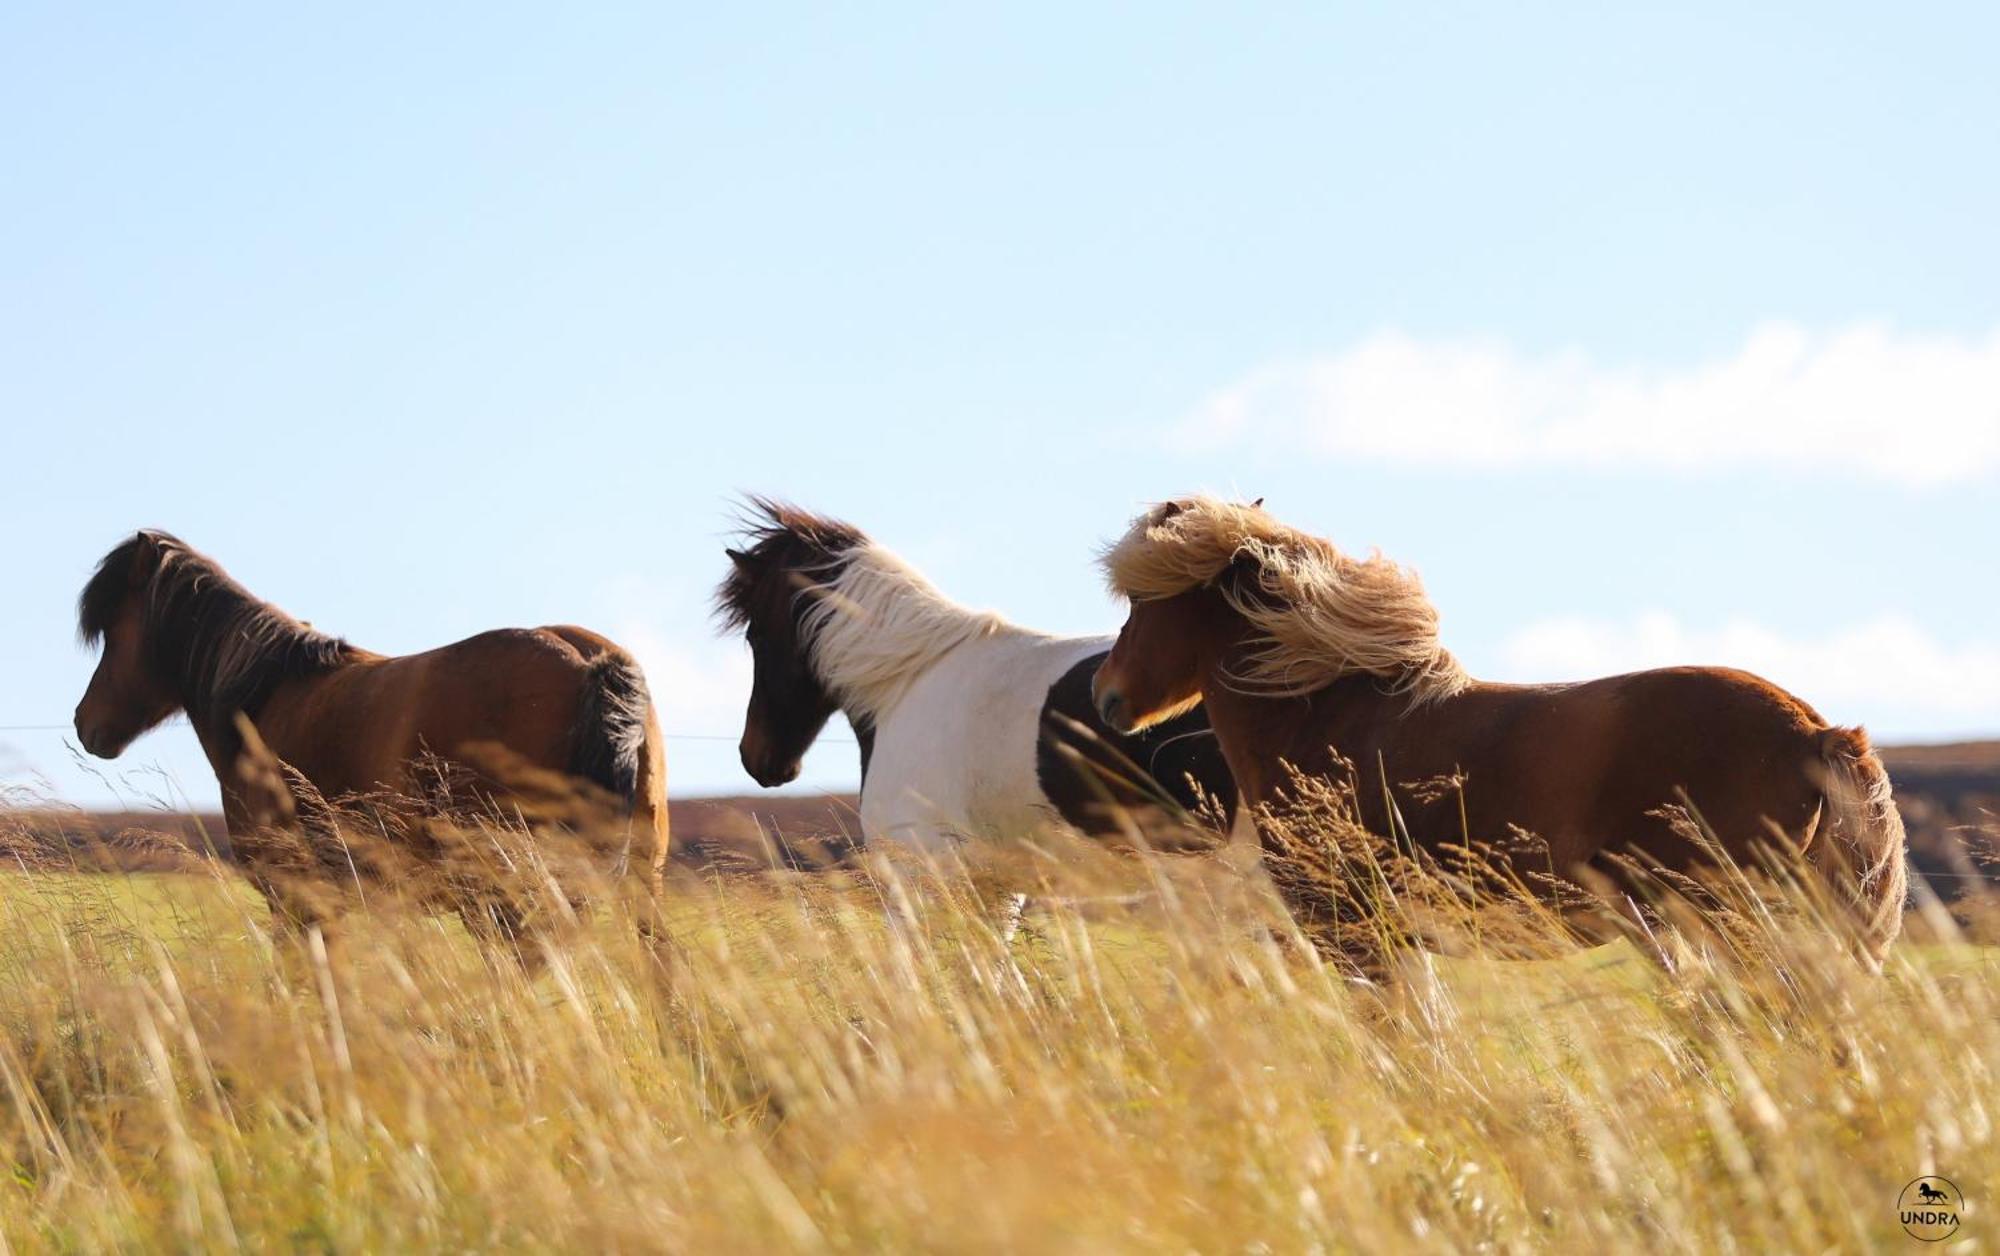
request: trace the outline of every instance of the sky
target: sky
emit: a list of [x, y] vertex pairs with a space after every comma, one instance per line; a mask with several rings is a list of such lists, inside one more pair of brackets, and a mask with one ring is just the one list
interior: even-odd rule
[[[1442, 610], [1444, 641], [1481, 677], [1557, 681], [1676, 661], [1746, 665], [1887, 741], [2000, 736], [2000, 83], [1994, 6], [967, 6], [345, 6], [313, 14], [268, 7], [11, 5], [0, 17], [0, 619], [0, 789], [82, 803], [212, 805], [217, 789], [184, 722], [162, 727], [111, 764], [80, 760], [66, 725], [95, 661], [74, 637], [74, 598], [98, 557], [138, 526], [166, 527], [217, 558], [252, 591], [371, 650], [415, 652], [497, 626], [576, 621], [628, 642], [648, 668], [678, 794], [754, 791], [734, 757], [750, 666], [708, 613], [739, 493], [773, 493], [856, 522], [961, 601], [1052, 632], [1114, 632], [1122, 618], [1092, 560], [1145, 503], [1198, 489], [1260, 497], [1284, 521], [1414, 565]], [[851, 788], [858, 764], [836, 725], [795, 789]]]

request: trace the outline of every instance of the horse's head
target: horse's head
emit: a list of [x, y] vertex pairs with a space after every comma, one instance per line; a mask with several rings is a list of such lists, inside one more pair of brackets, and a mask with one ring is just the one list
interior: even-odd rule
[[1104, 724], [1121, 733], [1132, 733], [1181, 715], [1200, 702], [1204, 681], [1241, 625], [1240, 619], [1213, 586], [1202, 586], [1163, 598], [1133, 601], [1117, 640], [1093, 679], [1093, 697]]
[[727, 550], [733, 568], [717, 594], [718, 611], [726, 623], [742, 629], [753, 654], [754, 675], [739, 751], [745, 771], [764, 788], [779, 786], [797, 778], [804, 755], [839, 705], [816, 671], [803, 624], [812, 601], [806, 594], [843, 551], [863, 542], [858, 530], [761, 498], [750, 503], [763, 517], [752, 524], [748, 548]]
[[[1200, 702], [1203, 682], [1246, 627], [1241, 616], [1232, 606], [1226, 591], [1229, 582], [1254, 576], [1255, 559], [1247, 552], [1239, 555], [1217, 575], [1171, 591], [1143, 592], [1121, 586], [1114, 571], [1114, 590], [1131, 601], [1128, 616], [1112, 649], [1093, 679], [1093, 698], [1105, 725], [1124, 734], [1137, 731], [1180, 715]], [[1178, 504], [1169, 502], [1153, 510], [1137, 527], [1164, 526], [1180, 511]]]
[[164, 556], [181, 548], [171, 535], [142, 531], [113, 549], [103, 560], [79, 599], [79, 631], [86, 644], [102, 644], [100, 661], [75, 712], [75, 727], [81, 745], [92, 755], [115, 759], [134, 739], [173, 715], [184, 703], [157, 665], [148, 624], [149, 593]]

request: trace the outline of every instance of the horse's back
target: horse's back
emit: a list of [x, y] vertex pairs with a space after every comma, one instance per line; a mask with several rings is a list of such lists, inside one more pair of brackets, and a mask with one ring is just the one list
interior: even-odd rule
[[951, 651], [915, 680], [892, 708], [879, 718], [861, 800], [863, 827], [869, 837], [929, 846], [957, 834], [1006, 837], [1029, 833], [1052, 819], [1037, 773], [1037, 749], [1046, 692], [1078, 662], [1110, 647], [1104, 638], [1050, 638], [1026, 633], [971, 641]]
[[[1662, 810], [1687, 803], [1734, 847], [1768, 834], [1771, 823], [1796, 836], [1809, 828], [1822, 803], [1818, 777], [1828, 726], [1809, 705], [1761, 677], [1733, 669], [1677, 666], [1555, 686], [1475, 683], [1459, 694], [1411, 709], [1405, 696], [1375, 694], [1362, 684], [1316, 703], [1323, 715], [1306, 737], [1330, 741], [1362, 773], [1358, 800], [1372, 828], [1385, 826], [1384, 795], [1394, 794], [1402, 818], [1427, 841], [1480, 840], [1498, 840], [1516, 826], [1546, 841], [1557, 863], [1580, 861], [1604, 846], [1634, 846], [1683, 864], [1689, 851]], [[1462, 780], [1463, 820], [1455, 791], [1447, 801], [1423, 784], [1445, 776]]]
[[551, 628], [493, 630], [412, 658], [410, 670], [417, 675], [411, 699], [427, 745], [449, 756], [457, 747], [481, 741], [496, 742], [541, 767], [564, 770], [571, 759], [573, 733], [585, 696], [592, 658], [561, 632]]
[[1575, 738], [1595, 738], [1607, 763], [1600, 775], [1603, 789], [1615, 793], [1673, 791], [1656, 806], [1684, 800], [1723, 832], [1743, 836], [1768, 820], [1797, 835], [1820, 804], [1814, 772], [1828, 725], [1808, 704], [1764, 678], [1734, 668], [1678, 667], [1630, 674], [1579, 687], [1575, 702], [1590, 705], [1593, 718], [1578, 727]]
[[535, 767], [568, 772], [593, 659], [617, 648], [604, 638], [579, 628], [490, 630], [433, 650], [376, 659], [278, 691], [257, 721], [274, 750], [330, 795], [404, 785], [410, 763], [426, 752], [450, 758], [476, 743], [495, 744]]
[[1636, 711], [1643, 711], [1649, 724], [1665, 733], [1682, 734], [1723, 721], [1743, 735], [1776, 738], [1810, 738], [1829, 727], [1817, 711], [1803, 700], [1769, 680], [1743, 669], [1703, 666], [1680, 666], [1640, 671], [1572, 685], [1580, 701], [1602, 693]]

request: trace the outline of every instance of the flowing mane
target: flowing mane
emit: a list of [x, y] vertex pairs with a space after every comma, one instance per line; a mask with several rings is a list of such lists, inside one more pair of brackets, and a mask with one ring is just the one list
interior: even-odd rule
[[717, 591], [717, 613], [727, 626], [742, 628], [753, 625], [765, 581], [780, 580], [810, 600], [798, 610], [798, 634], [820, 679], [850, 715], [873, 717], [893, 705], [912, 681], [941, 656], [969, 640], [995, 635], [1026, 632], [993, 613], [970, 610], [949, 599], [909, 564], [853, 526], [765, 497], [750, 497], [743, 532], [750, 565], [739, 563]]
[[[1247, 690], [1276, 696], [1314, 692], [1352, 673], [1365, 673], [1386, 678], [1420, 705], [1461, 691], [1471, 680], [1438, 639], [1438, 614], [1415, 574], [1378, 555], [1362, 560], [1343, 554], [1329, 542], [1278, 522], [1259, 507], [1198, 496], [1157, 506], [1138, 519], [1124, 537], [1104, 551], [1102, 560], [1112, 592], [1132, 600], [1159, 599], [1212, 583], [1259, 634], [1247, 663], [1234, 678]], [[1246, 558], [1252, 570], [1232, 579], [1222, 577]]]
[[78, 605], [78, 632], [85, 643], [96, 645], [113, 625], [128, 597], [143, 598], [143, 629], [148, 663], [177, 695], [191, 718], [200, 723], [240, 711], [253, 716], [280, 682], [333, 669], [359, 653], [345, 641], [316, 631], [249, 593], [212, 560], [170, 534], [149, 530], [138, 532], [108, 553], [82, 591]]
[[715, 593], [715, 613], [726, 629], [739, 630], [749, 627], [756, 618], [765, 583], [776, 573], [791, 574], [793, 586], [801, 588], [835, 572], [850, 551], [872, 543], [864, 533], [850, 524], [813, 513], [772, 498], [754, 495], [748, 497], [738, 521], [739, 540], [752, 564], [735, 564]]

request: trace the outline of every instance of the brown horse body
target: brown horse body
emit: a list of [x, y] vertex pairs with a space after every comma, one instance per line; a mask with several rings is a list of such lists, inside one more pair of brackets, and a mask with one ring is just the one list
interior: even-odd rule
[[[1287, 780], [1275, 767], [1285, 763], [1314, 776], [1334, 773], [1337, 755], [1356, 769], [1360, 817], [1373, 832], [1388, 833], [1392, 799], [1398, 826], [1429, 847], [1464, 841], [1466, 834], [1500, 835], [1512, 824], [1533, 831], [1557, 868], [1588, 864], [1606, 844], [1636, 850], [1669, 869], [1687, 869], [1697, 853], [1659, 810], [1692, 782], [1705, 784], [1695, 806], [1718, 833], [1770, 835], [1766, 820], [1798, 839], [1813, 834], [1823, 795], [1810, 770], [1855, 734], [1829, 729], [1802, 703], [1756, 676], [1722, 669], [1674, 668], [1564, 685], [1523, 686], [1475, 682], [1450, 697], [1412, 709], [1407, 695], [1384, 693], [1374, 677], [1352, 677], [1299, 699], [1247, 697], [1218, 682], [1202, 686], [1211, 720], [1238, 734], [1217, 733], [1249, 797], [1275, 802]], [[1463, 777], [1463, 789], [1441, 794], [1426, 783]], [[1215, 670], [1218, 681], [1231, 667], [1226, 656]]]
[[[608, 679], [606, 668], [631, 662], [622, 650], [602, 635], [574, 626], [492, 630], [437, 649], [401, 656], [382, 656], [354, 649], [342, 667], [280, 684], [251, 718], [267, 747], [330, 798], [411, 786], [410, 767], [428, 752], [450, 760], [468, 747], [496, 743], [531, 766], [572, 773], [620, 794], [626, 787], [585, 763], [604, 733], [584, 718]], [[651, 709], [646, 710], [645, 755], [635, 764], [638, 780], [630, 804], [643, 829], [662, 813], [664, 764]], [[238, 751], [234, 737], [201, 739], [221, 780]]]
[[[1129, 620], [1095, 684], [1105, 720], [1129, 728], [1200, 700], [1246, 801], [1265, 817], [1286, 807], [1294, 772], [1319, 778], [1353, 772], [1359, 819], [1376, 834], [1402, 833], [1431, 851], [1475, 841], [1504, 852], [1514, 828], [1534, 835], [1533, 870], [1572, 875], [1618, 854], [1676, 872], [1711, 862], [1674, 809], [1685, 805], [1733, 859], [1748, 863], [1758, 842], [1788, 841], [1824, 872], [1856, 911], [1863, 946], [1878, 958], [1898, 931], [1905, 884], [1903, 837], [1884, 770], [1860, 729], [1832, 728], [1801, 700], [1749, 673], [1724, 668], [1669, 668], [1571, 684], [1524, 686], [1473, 681], [1435, 643], [1435, 616], [1410, 576], [1378, 559], [1361, 564], [1255, 510], [1198, 499], [1153, 511], [1106, 557], [1115, 590], [1133, 598]], [[1394, 613], [1374, 623], [1368, 604], [1378, 594]]]
[[270, 817], [270, 787], [247, 758], [237, 718], [247, 718], [263, 748], [331, 802], [372, 794], [415, 795], [424, 791], [415, 774], [426, 755], [452, 762], [473, 759], [480, 747], [499, 746], [516, 764], [587, 779], [623, 802], [635, 839], [649, 841], [656, 875], [669, 853], [664, 756], [653, 708], [636, 661], [607, 638], [578, 627], [490, 631], [441, 648], [404, 656], [380, 656], [315, 631], [249, 594], [212, 561], [164, 533], [142, 532], [110, 552], [81, 597], [78, 622], [86, 639], [103, 643], [103, 656], [75, 716], [79, 739], [94, 755], [115, 758], [134, 738], [176, 712], [186, 712], [219, 782], [230, 838], [240, 843]]

